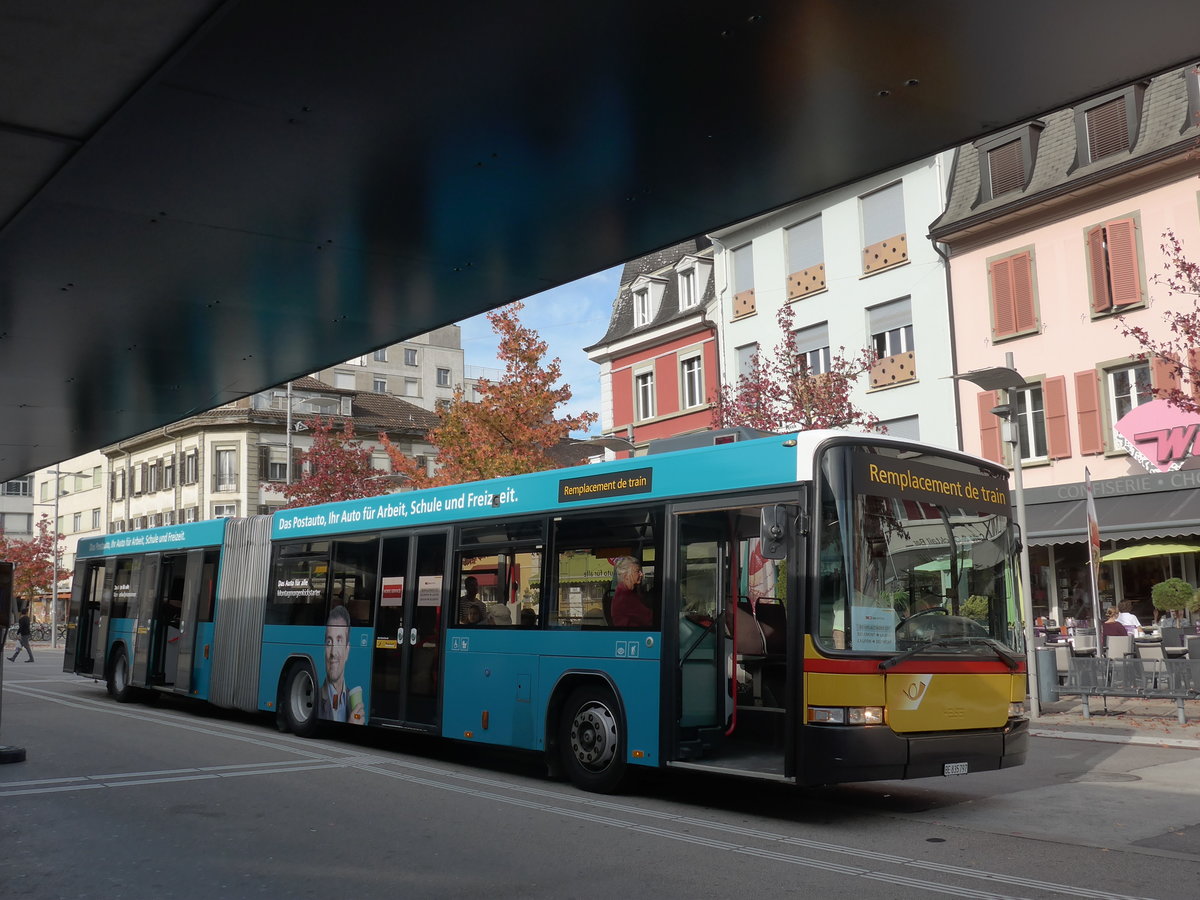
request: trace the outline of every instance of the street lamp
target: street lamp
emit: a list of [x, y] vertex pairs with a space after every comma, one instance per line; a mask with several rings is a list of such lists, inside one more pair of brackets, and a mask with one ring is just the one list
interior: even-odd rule
[[51, 610], [51, 649], [58, 649], [58, 605], [59, 579], [58, 575], [61, 565], [61, 557], [59, 521], [59, 499], [62, 493], [61, 486], [61, 477], [66, 476], [83, 476], [88, 473], [69, 471], [62, 471], [55, 469], [47, 470], [46, 474], [54, 476], [53, 523], [52, 585]]
[[1002, 438], [1010, 445], [1013, 465], [1014, 503], [1018, 528], [1021, 538], [1019, 557], [1019, 580], [1026, 652], [1031, 718], [1040, 717], [1040, 700], [1037, 686], [1029, 560], [1026, 542], [1026, 513], [1023, 494], [1022, 458], [1017, 420], [1017, 402], [1014, 393], [1029, 385], [1015, 368], [1013, 352], [1006, 352], [1005, 367], [988, 367], [953, 376], [955, 380], [969, 381], [984, 390], [1000, 390], [1005, 392], [1004, 402], [990, 411], [1002, 420]]

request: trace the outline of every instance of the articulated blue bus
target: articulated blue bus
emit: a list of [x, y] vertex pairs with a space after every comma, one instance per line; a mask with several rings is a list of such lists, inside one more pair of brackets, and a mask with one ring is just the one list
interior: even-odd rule
[[899, 439], [829, 431], [777, 436], [705, 446], [556, 471], [80, 540], [64, 669], [102, 680], [119, 701], [166, 691], [230, 708], [274, 714], [280, 727], [312, 736], [323, 721], [426, 733], [543, 753], [549, 768], [588, 790], [613, 791], [634, 767], [684, 767], [805, 785], [973, 772], [1021, 764], [1026, 753], [1025, 662], [1016, 607], [1015, 548], [1006, 471], [984, 460]]

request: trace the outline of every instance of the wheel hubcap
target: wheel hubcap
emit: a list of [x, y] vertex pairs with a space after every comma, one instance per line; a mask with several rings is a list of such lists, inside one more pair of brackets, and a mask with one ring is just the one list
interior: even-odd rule
[[618, 740], [616, 716], [603, 704], [593, 701], [582, 707], [576, 714], [573, 720], [570, 734], [572, 750], [577, 760], [586, 768], [593, 771], [600, 771], [609, 765], [615, 757]]
[[291, 699], [293, 715], [297, 721], [304, 721], [310, 716], [313, 706], [313, 682], [308, 673], [303, 673], [294, 680]]

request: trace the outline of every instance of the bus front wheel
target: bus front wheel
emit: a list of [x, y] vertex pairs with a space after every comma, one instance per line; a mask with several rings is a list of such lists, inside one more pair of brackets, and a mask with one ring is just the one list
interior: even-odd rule
[[570, 779], [577, 787], [591, 792], [612, 793], [618, 789], [627, 774], [625, 739], [619, 710], [613, 691], [598, 685], [583, 685], [572, 691], [564, 705], [559, 724], [559, 745], [564, 767]]
[[288, 730], [299, 737], [311, 737], [316, 734], [318, 725], [317, 694], [315, 682], [311, 671], [306, 665], [298, 664], [292, 667], [287, 678], [282, 699], [283, 710]]
[[127, 654], [123, 647], [117, 647], [109, 666], [106, 686], [108, 694], [119, 702], [126, 703], [134, 700], [134, 689], [130, 683], [130, 674]]

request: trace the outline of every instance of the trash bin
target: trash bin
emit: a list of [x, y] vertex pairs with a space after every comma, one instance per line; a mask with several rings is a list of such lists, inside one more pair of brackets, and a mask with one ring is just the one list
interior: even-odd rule
[[1056, 702], [1058, 698], [1058, 678], [1056, 652], [1054, 648], [1039, 648], [1035, 651], [1036, 655], [1035, 663], [1039, 702], [1044, 703]]

